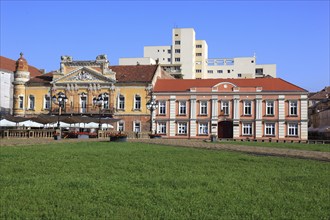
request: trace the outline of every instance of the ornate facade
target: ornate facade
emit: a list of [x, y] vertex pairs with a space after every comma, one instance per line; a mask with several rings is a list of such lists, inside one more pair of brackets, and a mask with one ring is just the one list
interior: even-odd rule
[[[22, 55], [17, 61], [17, 66], [14, 78], [14, 105], [13, 114], [19, 116], [32, 116], [40, 114], [82, 115], [86, 115], [94, 117], [112, 117], [122, 119], [115, 126], [116, 130], [145, 132], [149, 131], [150, 113], [146, 108], [146, 103], [150, 97], [150, 93], [157, 78], [164, 78], [170, 77], [160, 69], [158, 65], [115, 66], [109, 66], [109, 62], [106, 55], [98, 55], [95, 60], [89, 61], [75, 61], [69, 56], [62, 56], [59, 70], [31, 78], [27, 66], [27, 62]], [[57, 98], [60, 94], [66, 96], [66, 102], [61, 105], [57, 101], [53, 102], [53, 98]], [[96, 104], [95, 100], [102, 95], [102, 105]]]

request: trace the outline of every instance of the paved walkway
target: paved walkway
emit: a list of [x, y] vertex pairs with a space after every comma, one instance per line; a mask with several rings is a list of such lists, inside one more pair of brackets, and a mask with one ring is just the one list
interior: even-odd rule
[[176, 146], [188, 147], [209, 149], [222, 150], [241, 152], [250, 153], [250, 154], [271, 156], [290, 157], [318, 160], [330, 162], [330, 152], [325, 152], [311, 151], [291, 149], [277, 148], [263, 147], [259, 147], [236, 145], [232, 145], [221, 142], [214, 143], [206, 142], [199, 140], [190, 140], [168, 139], [130, 139], [129, 142], [139, 142], [156, 144]]
[[[138, 142], [156, 144], [176, 146], [187, 147], [199, 148], [231, 151], [242, 152], [258, 155], [290, 157], [309, 159], [324, 161], [330, 162], [330, 152], [325, 152], [311, 151], [279, 148], [261, 147], [246, 146], [225, 144], [224, 142], [211, 143], [200, 140], [189, 140], [167, 139], [129, 139], [128, 142]], [[16, 139], [0, 139], [0, 146], [8, 146], [31, 145], [40, 144], [59, 143], [84, 142], [91, 142], [106, 141], [109, 139], [63, 139], [56, 141], [50, 138], [49, 139], [45, 138], [20, 138]]]

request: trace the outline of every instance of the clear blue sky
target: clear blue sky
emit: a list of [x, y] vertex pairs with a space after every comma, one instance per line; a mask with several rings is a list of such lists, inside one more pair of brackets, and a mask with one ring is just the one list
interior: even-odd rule
[[257, 64], [277, 64], [277, 76], [306, 89], [310, 91], [319, 91], [330, 84], [329, 61], [329, 1], [180, 1], [164, 1], [160, 2], [146, 1], [29, 1], [1, 1], [1, 55], [16, 60], [21, 50], [31, 65], [51, 71], [59, 68], [61, 55], [71, 55], [76, 60], [93, 60], [98, 54], [107, 54], [111, 64], [116, 65], [120, 57], [143, 57], [143, 46], [152, 45], [171, 45], [171, 33], [173, 27], [186, 28], [194, 28], [196, 32], [196, 38], [205, 40], [209, 44], [209, 58], [227, 58], [251, 56], [256, 52]]

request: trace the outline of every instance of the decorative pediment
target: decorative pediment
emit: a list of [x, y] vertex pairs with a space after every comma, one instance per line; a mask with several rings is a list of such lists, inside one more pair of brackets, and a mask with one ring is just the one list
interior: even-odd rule
[[67, 84], [70, 83], [80, 84], [93, 83], [113, 83], [116, 81], [111, 78], [105, 76], [101, 73], [93, 69], [86, 67], [83, 67], [76, 69], [61, 77], [57, 79], [52, 82], [53, 84], [56, 83], [56, 84], [61, 83]]

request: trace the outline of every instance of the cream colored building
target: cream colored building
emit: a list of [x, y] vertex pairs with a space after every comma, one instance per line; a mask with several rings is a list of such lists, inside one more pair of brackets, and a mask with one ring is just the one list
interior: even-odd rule
[[[256, 64], [256, 56], [248, 57], [226, 58], [208, 58], [208, 46], [206, 40], [196, 40], [196, 34], [193, 28], [174, 28], [172, 31], [172, 46], [144, 46], [144, 58], [149, 59], [150, 63], [148, 64], [153, 64], [153, 62], [159, 62], [164, 70], [179, 78], [181, 76], [185, 79], [190, 79], [221, 78], [256, 78], [268, 76], [276, 77], [276, 64]], [[136, 64], [140, 58], [119, 58], [119, 65], [136, 65]]]

